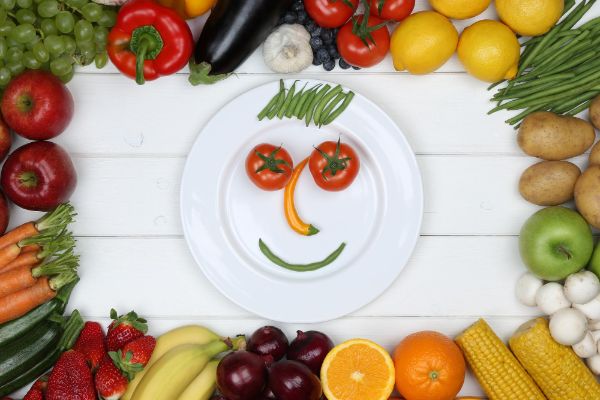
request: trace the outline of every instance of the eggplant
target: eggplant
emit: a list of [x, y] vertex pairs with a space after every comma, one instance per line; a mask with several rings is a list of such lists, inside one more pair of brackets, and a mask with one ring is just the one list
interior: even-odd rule
[[270, 33], [276, 26], [280, 18], [291, 5], [292, 0], [218, 0], [211, 13], [201, 33], [195, 48], [195, 60], [197, 64], [210, 65], [210, 75], [230, 74], [249, 57], [265, 40]]

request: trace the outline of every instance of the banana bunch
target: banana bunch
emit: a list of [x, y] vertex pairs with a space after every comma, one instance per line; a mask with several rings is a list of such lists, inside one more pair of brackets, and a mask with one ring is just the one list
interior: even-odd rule
[[239, 346], [244, 339], [239, 337], [231, 341], [223, 338], [205, 327], [194, 325], [190, 325], [177, 328], [164, 334], [158, 338], [154, 351], [144, 370], [138, 373], [130, 383], [122, 399], [127, 400], [208, 400], [215, 390], [216, 384], [216, 373], [218, 361], [213, 358], [223, 352]]

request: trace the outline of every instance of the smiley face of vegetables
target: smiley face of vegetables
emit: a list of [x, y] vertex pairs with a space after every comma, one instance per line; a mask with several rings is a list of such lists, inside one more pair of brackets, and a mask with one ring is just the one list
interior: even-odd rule
[[246, 172], [251, 181], [258, 187], [264, 190], [271, 191], [279, 190], [286, 186], [290, 179], [293, 168], [293, 162], [289, 153], [284, 149], [281, 146], [277, 147], [271, 144], [264, 143], [256, 146], [249, 153], [246, 159]]
[[360, 163], [358, 156], [352, 147], [338, 140], [337, 142], [331, 141], [326, 141], [317, 146], [310, 156], [309, 163], [309, 168], [315, 182], [321, 188], [328, 191], [340, 191], [345, 189], [350, 186], [358, 174]]

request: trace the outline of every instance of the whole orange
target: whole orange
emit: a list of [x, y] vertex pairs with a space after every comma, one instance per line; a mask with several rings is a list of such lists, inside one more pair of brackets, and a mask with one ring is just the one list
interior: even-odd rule
[[453, 400], [462, 387], [465, 376], [465, 363], [463, 355], [458, 346], [449, 338], [441, 333], [430, 331], [423, 331], [407, 336], [396, 348], [394, 354], [394, 360], [396, 372], [396, 386], [401, 395], [408, 400]]

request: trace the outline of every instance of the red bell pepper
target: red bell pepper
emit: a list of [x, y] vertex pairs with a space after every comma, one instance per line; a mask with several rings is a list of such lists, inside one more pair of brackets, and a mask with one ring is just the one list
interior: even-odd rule
[[108, 37], [107, 52], [114, 65], [124, 74], [135, 79], [138, 84], [142, 84], [147, 80], [155, 80], [161, 76], [173, 74], [187, 65], [192, 53], [194, 45], [191, 30], [183, 19], [173, 10], [160, 5], [152, 0], [131, 0], [120, 8], [116, 22]]

